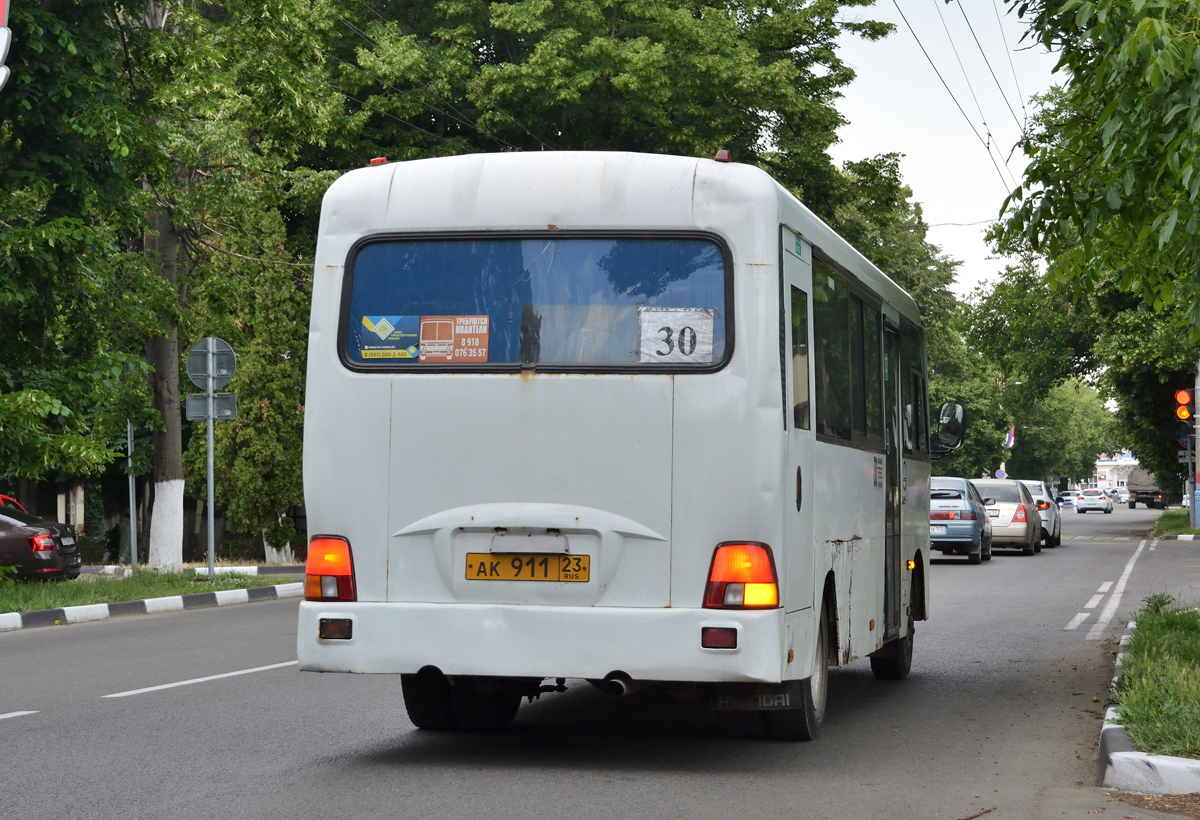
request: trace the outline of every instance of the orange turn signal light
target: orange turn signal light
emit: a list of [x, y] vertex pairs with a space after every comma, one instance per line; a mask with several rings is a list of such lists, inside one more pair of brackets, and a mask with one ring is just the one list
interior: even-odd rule
[[771, 551], [768, 545], [754, 542], [720, 544], [715, 550], [703, 606], [711, 608], [773, 608], [779, 606], [778, 582]]
[[349, 542], [340, 536], [314, 536], [310, 542], [307, 559], [304, 595], [306, 600], [331, 601], [356, 601], [356, 594], [352, 554]]

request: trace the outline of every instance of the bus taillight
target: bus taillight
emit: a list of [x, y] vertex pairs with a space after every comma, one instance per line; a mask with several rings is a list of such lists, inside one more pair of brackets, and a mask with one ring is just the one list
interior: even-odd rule
[[704, 604], [705, 608], [773, 608], [779, 605], [778, 585], [773, 556], [768, 545], [755, 542], [719, 544], [715, 550], [706, 591]]
[[314, 536], [310, 542], [307, 560], [304, 593], [305, 600], [316, 601], [357, 601], [351, 549], [347, 539], [337, 536]]

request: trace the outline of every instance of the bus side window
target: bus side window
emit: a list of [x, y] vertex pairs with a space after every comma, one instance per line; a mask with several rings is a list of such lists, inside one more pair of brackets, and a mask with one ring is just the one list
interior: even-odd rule
[[815, 371], [816, 433], [844, 440], [852, 440], [854, 391], [852, 385], [850, 356], [849, 289], [845, 280], [817, 258], [813, 259]]
[[794, 404], [793, 408], [794, 424], [795, 429], [810, 429], [809, 371], [808, 352], [808, 321], [807, 294], [798, 288], [791, 286], [792, 369]]

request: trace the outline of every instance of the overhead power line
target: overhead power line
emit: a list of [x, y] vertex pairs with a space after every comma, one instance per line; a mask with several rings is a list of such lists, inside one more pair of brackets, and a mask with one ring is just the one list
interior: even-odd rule
[[998, 8], [997, 0], [992, 0], [995, 14], [1002, 41], [1005, 48], [1005, 53], [1009, 63], [1020, 104], [1022, 108], [1023, 118], [1022, 132], [1023, 134], [1028, 123], [1028, 116], [1023, 93], [1020, 88], [1011, 54], [1012, 51], [1007, 42]]
[[[954, 38], [950, 32], [941, 9], [941, 0], [932, 0], [957, 62], [970, 94], [975, 104], [981, 120], [986, 138], [986, 145], [990, 156], [995, 137], [991, 131], [982, 108], [960, 55], [957, 50]], [[1008, 172], [1008, 182], [1015, 186], [1015, 182], [1005, 163], [1003, 171]], [[1000, 154], [999, 147], [995, 153]]]
[[987, 141], [981, 136], [942, 76], [922, 43], [901, 9], [897, 0], [892, 0], [895, 7], [924, 55], [945, 89], [975, 135], [987, 153], [1006, 191], [1009, 191], [1009, 183], [1004, 177], [992, 154]]
[[1008, 109], [1019, 129], [1022, 129], [1022, 123], [1015, 113], [1002, 86], [999, 81], [977, 36], [960, 0], [956, 0], [956, 4], [960, 9], [966, 23], [990, 73]]

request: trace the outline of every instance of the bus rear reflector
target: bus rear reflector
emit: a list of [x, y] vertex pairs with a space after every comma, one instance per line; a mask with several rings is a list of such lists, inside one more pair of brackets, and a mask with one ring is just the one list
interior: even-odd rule
[[765, 544], [755, 542], [719, 544], [715, 550], [705, 597], [704, 606], [708, 608], [773, 608], [779, 605], [777, 576], [770, 547]]
[[703, 648], [720, 649], [737, 649], [737, 629], [728, 627], [702, 627], [701, 644]]
[[356, 601], [355, 581], [351, 549], [347, 540], [338, 536], [314, 536], [310, 542], [307, 561], [304, 594], [305, 600], [316, 601]]

